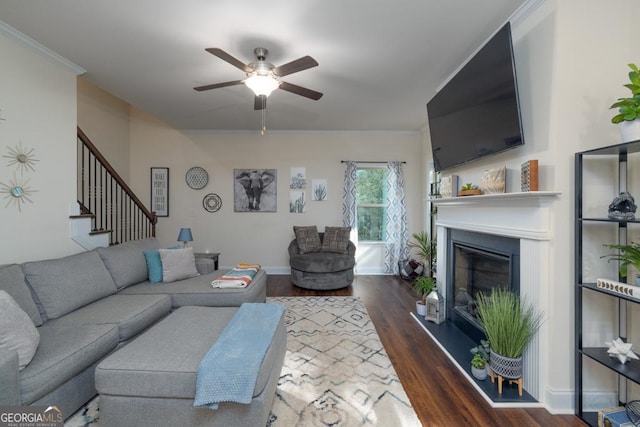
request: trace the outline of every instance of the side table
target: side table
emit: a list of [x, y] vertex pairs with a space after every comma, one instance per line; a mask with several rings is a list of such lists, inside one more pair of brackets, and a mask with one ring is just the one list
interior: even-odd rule
[[194, 254], [195, 258], [206, 258], [210, 259], [214, 261], [214, 266], [215, 270], [218, 270], [219, 266], [219, 257], [220, 253], [196, 253]]

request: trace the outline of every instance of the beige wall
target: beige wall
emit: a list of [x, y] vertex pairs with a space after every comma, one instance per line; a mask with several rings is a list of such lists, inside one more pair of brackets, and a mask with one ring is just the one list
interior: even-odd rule
[[[180, 227], [190, 227], [194, 235], [193, 247], [199, 251], [221, 252], [220, 265], [231, 266], [239, 262], [259, 262], [271, 272], [288, 272], [287, 247], [293, 236], [292, 227], [296, 225], [317, 225], [321, 232], [325, 226], [342, 225], [342, 185], [344, 177], [344, 166], [340, 160], [385, 161], [394, 160], [407, 162], [404, 167], [409, 227], [410, 232], [422, 230], [423, 224], [422, 146], [420, 134], [412, 132], [385, 133], [369, 132], [286, 132], [268, 131], [263, 137], [258, 133], [240, 132], [234, 133], [180, 132], [135, 109], [132, 117], [131, 186], [145, 202], [149, 200], [149, 176], [150, 166], [170, 167], [170, 217], [159, 219], [158, 236], [165, 245], [175, 244]], [[246, 168], [277, 169], [277, 212], [233, 212], [233, 170]], [[291, 167], [305, 167], [308, 181], [319, 178], [328, 180], [328, 202], [311, 201], [310, 188], [306, 190], [307, 209], [305, 214], [293, 214], [289, 212], [289, 176]], [[378, 248], [361, 248], [358, 272], [379, 273], [382, 269]], [[209, 174], [209, 183], [203, 190], [192, 190], [185, 184], [185, 173], [192, 166], [202, 166]], [[216, 193], [223, 199], [222, 209], [215, 213], [207, 213], [202, 206], [203, 197], [209, 193]]]
[[[0, 156], [9, 155], [9, 149], [21, 145], [27, 150], [33, 149], [33, 154], [38, 161], [34, 165], [35, 171], [28, 170], [23, 175], [14, 167], [7, 164], [11, 160], [0, 157], [0, 223], [0, 264], [48, 258], [77, 252], [82, 250], [69, 239], [69, 207], [76, 199], [75, 172], [76, 142], [76, 74], [64, 66], [23, 45], [0, 31], [0, 50], [1, 54], [0, 77], [0, 116], [6, 120], [0, 120]], [[20, 212], [6, 192], [6, 187], [12, 181], [23, 184], [33, 192], [30, 198], [34, 203], [27, 202]]]

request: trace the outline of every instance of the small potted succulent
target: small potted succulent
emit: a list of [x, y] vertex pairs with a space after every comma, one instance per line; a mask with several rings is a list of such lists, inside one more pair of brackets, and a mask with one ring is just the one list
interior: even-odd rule
[[478, 186], [471, 183], [467, 183], [463, 186], [462, 186], [458, 194], [461, 196], [479, 195], [482, 194], [482, 193]]
[[486, 379], [487, 375], [487, 365], [488, 361], [483, 358], [480, 353], [476, 353], [473, 357], [471, 361], [471, 370], [472, 374], [476, 379], [481, 381]]
[[640, 139], [640, 72], [636, 64], [627, 64], [631, 70], [628, 74], [630, 83], [623, 85], [632, 92], [630, 97], [618, 98], [617, 102], [611, 105], [610, 109], [618, 109], [618, 113], [610, 120], [615, 124], [620, 124], [623, 142], [628, 142]]
[[422, 316], [426, 316], [426, 298], [429, 293], [435, 288], [436, 282], [434, 278], [429, 276], [419, 276], [413, 281], [412, 285], [415, 291], [417, 292], [421, 299], [416, 302], [416, 308], [418, 315]]

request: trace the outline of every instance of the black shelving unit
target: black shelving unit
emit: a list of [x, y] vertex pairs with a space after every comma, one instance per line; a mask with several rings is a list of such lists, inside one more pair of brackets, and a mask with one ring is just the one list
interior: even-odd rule
[[[640, 384], [640, 361], [632, 360], [624, 364], [620, 363], [617, 358], [612, 358], [608, 355], [606, 347], [583, 347], [583, 298], [586, 293], [592, 292], [616, 299], [618, 306], [618, 321], [616, 333], [624, 340], [626, 339], [627, 303], [640, 303], [640, 300], [599, 288], [593, 283], [583, 282], [584, 265], [583, 252], [583, 238], [586, 224], [608, 224], [617, 229], [618, 243], [626, 245], [628, 225], [640, 224], [640, 219], [629, 220], [625, 221], [610, 219], [606, 216], [608, 205], [602, 206], [603, 217], [583, 217], [584, 164], [585, 158], [609, 157], [616, 156], [618, 164], [618, 180], [617, 184], [619, 192], [627, 190], [627, 166], [628, 156], [634, 153], [640, 153], [640, 141], [631, 142], [580, 152], [575, 154], [575, 276], [576, 283], [575, 290], [575, 414], [591, 426], [598, 426], [598, 411], [584, 411], [584, 388], [585, 360], [595, 361], [597, 365], [618, 375], [618, 404], [626, 403], [626, 380]], [[621, 282], [625, 281], [621, 276], [616, 279]], [[617, 194], [612, 192], [611, 201]]]

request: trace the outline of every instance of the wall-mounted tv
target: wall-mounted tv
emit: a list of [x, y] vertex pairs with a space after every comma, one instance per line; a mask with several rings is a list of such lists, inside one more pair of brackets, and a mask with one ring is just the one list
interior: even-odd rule
[[427, 104], [427, 108], [435, 170], [440, 171], [524, 144], [520, 114], [510, 24], [506, 23]]

